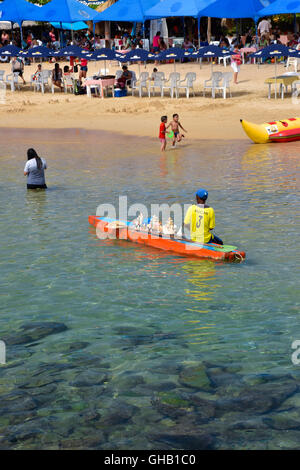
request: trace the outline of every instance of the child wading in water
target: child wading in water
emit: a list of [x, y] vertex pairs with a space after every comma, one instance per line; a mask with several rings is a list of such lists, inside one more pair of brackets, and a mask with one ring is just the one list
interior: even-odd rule
[[184, 132], [187, 132], [183, 127], [179, 121], [179, 115], [177, 114], [173, 114], [173, 119], [166, 128], [167, 129], [171, 126], [172, 132], [173, 130], [174, 135], [172, 143], [172, 147], [175, 147], [176, 143], [176, 142], [180, 142], [184, 136], [184, 134], [181, 134], [179, 130], [180, 127]]
[[166, 147], [166, 130], [167, 116], [162, 116], [161, 118], [161, 122], [159, 130], [159, 137], [161, 144], [161, 151], [165, 151]]

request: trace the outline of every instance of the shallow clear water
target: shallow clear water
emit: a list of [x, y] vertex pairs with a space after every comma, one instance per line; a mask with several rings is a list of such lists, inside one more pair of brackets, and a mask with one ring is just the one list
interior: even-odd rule
[[[7, 342], [7, 364], [0, 367], [0, 448], [96, 448], [100, 449], [263, 448], [299, 448], [300, 426], [299, 366], [292, 363], [292, 342], [300, 338], [298, 245], [299, 235], [299, 143], [276, 145], [252, 145], [247, 142], [186, 142], [179, 148], [160, 155], [158, 141], [76, 130], [56, 131], [23, 131], [1, 130], [0, 181], [1, 206], [0, 261], [1, 304], [0, 337]], [[87, 218], [103, 202], [117, 203], [119, 195], [128, 195], [128, 203], [190, 203], [198, 186], [208, 188], [210, 204], [215, 208], [218, 235], [228, 244], [233, 244], [246, 251], [248, 260], [241, 264], [225, 264], [179, 257], [125, 242], [99, 241]], [[27, 192], [23, 175], [26, 149], [32, 146], [48, 160], [47, 192]]]

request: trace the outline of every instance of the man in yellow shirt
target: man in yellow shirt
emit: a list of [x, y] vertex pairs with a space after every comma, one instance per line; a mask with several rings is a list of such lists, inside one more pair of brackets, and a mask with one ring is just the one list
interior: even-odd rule
[[184, 221], [184, 225], [189, 227], [191, 240], [200, 243], [213, 243], [223, 245], [223, 241], [219, 238], [210, 232], [215, 228], [215, 216], [214, 209], [208, 206], [206, 202], [208, 196], [208, 192], [204, 189], [199, 189], [196, 194], [196, 198], [197, 204], [190, 206], [185, 217]]

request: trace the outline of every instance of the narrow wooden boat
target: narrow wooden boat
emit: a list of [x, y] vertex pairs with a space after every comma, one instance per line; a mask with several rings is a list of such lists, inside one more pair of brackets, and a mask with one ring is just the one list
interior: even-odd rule
[[234, 246], [210, 244], [202, 244], [182, 239], [155, 234], [137, 230], [127, 222], [119, 221], [104, 217], [93, 216], [89, 216], [89, 223], [101, 232], [110, 234], [112, 238], [126, 240], [170, 252], [185, 256], [207, 259], [213, 259], [219, 261], [240, 262], [244, 260], [246, 256], [245, 252], [239, 250]]

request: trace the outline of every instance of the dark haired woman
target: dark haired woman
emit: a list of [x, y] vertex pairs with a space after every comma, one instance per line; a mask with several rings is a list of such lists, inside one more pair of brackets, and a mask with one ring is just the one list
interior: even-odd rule
[[54, 69], [52, 71], [52, 81], [55, 86], [59, 87], [61, 91], [64, 91], [64, 88], [62, 84], [63, 73], [61, 67], [60, 69], [59, 63], [55, 63]]
[[48, 168], [45, 160], [39, 157], [34, 149], [29, 149], [27, 152], [28, 160], [25, 166], [24, 171], [24, 175], [27, 176], [27, 189], [47, 189], [45, 181], [45, 177], [44, 170]]

